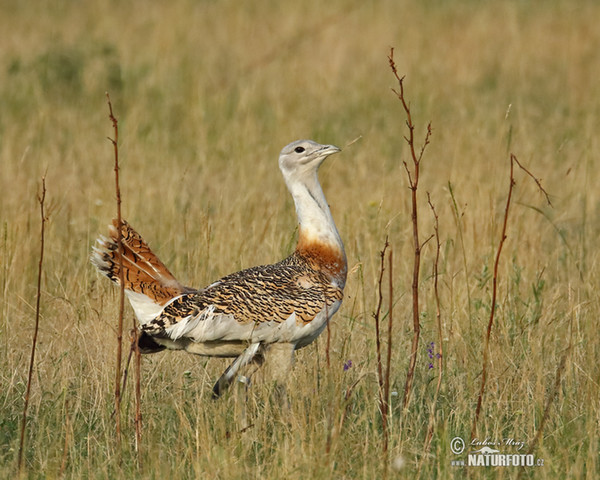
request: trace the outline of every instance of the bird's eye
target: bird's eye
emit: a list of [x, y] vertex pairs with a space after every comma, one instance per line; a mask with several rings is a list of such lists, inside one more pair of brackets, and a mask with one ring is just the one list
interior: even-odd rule
[[304, 149], [306, 148], [300, 146], [296, 147], [294, 151], [297, 153], [302, 153], [306, 150]]

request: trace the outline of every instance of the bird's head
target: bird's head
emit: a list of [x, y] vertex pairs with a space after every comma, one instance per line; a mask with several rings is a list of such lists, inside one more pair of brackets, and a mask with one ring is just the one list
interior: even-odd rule
[[289, 144], [282, 149], [279, 159], [279, 166], [286, 181], [303, 178], [308, 174], [316, 172], [324, 160], [330, 155], [342, 151], [334, 145], [323, 145], [310, 140], [299, 140]]

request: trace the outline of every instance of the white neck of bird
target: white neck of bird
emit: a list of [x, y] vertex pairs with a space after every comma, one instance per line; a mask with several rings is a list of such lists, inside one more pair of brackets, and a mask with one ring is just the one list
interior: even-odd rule
[[302, 177], [302, 181], [292, 181], [288, 182], [288, 187], [294, 200], [299, 223], [300, 236], [304, 242], [314, 242], [326, 246], [339, 249], [340, 253], [343, 253], [344, 249], [342, 241], [336, 227], [329, 207], [315, 171]]

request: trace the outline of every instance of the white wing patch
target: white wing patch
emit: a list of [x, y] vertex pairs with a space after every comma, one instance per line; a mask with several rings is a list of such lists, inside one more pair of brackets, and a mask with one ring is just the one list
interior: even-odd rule
[[185, 336], [194, 336], [189, 334], [197, 328], [201, 322], [209, 322], [214, 316], [215, 306], [210, 305], [196, 316], [188, 316], [182, 319], [178, 322], [165, 329], [165, 331], [171, 339], [176, 340]]
[[129, 290], [124, 290], [138, 320], [142, 326], [149, 323], [160, 315], [164, 307], [155, 302], [146, 295]]

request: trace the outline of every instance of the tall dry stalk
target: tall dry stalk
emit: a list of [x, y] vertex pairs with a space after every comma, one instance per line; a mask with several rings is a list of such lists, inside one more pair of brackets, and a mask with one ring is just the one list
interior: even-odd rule
[[381, 343], [381, 333], [380, 322], [381, 308], [383, 304], [383, 293], [382, 291], [383, 277], [385, 269], [385, 257], [386, 251], [389, 246], [387, 237], [384, 246], [380, 253], [380, 269], [378, 283], [378, 301], [376, 310], [373, 314], [375, 326], [376, 340], [377, 372], [377, 374], [379, 389], [380, 407], [382, 402], [382, 396], [384, 388], [384, 379], [382, 363], [382, 356], [381, 352], [382, 348]]
[[[387, 351], [384, 384], [384, 394], [386, 413], [389, 408], [390, 390], [391, 360], [392, 344], [393, 322], [393, 295], [394, 291], [393, 284], [393, 251], [391, 248], [388, 257], [388, 286], [389, 290], [388, 307], [388, 320], [387, 343]], [[387, 423], [387, 414], [386, 416], [386, 425]], [[386, 446], [386, 452], [387, 450], [387, 443]]]
[[137, 465], [140, 470], [142, 466], [141, 458], [142, 423], [141, 404], [141, 354], [138, 342], [138, 327], [135, 317], [132, 318], [131, 347], [128, 361], [122, 376], [123, 384], [121, 388], [122, 347], [124, 304], [124, 285], [122, 233], [121, 197], [119, 179], [118, 125], [118, 121], [113, 112], [110, 96], [106, 93], [109, 110], [109, 117], [112, 123], [114, 131], [114, 138], [109, 138], [114, 148], [114, 164], [118, 230], [117, 239], [119, 262], [119, 274], [120, 288], [119, 311], [117, 330], [117, 343], [115, 385], [115, 423], [117, 439], [117, 444], [120, 448], [121, 438], [121, 422], [120, 415], [122, 395], [126, 384], [128, 364], [132, 354], [134, 354], [134, 379], [135, 387], [134, 391], [135, 403], [135, 450], [137, 454]]
[[109, 109], [109, 117], [112, 123], [114, 134], [114, 138], [108, 138], [113, 145], [114, 155], [115, 189], [116, 193], [117, 213], [117, 240], [119, 264], [119, 279], [120, 287], [119, 310], [117, 329], [117, 342], [116, 361], [114, 391], [115, 405], [115, 421], [116, 437], [118, 450], [120, 453], [121, 437], [121, 388], [120, 384], [121, 378], [122, 354], [123, 318], [124, 306], [124, 283], [122, 233], [121, 200], [119, 181], [118, 120], [114, 115], [112, 105], [109, 95], [107, 91], [106, 96]]
[[135, 449], [137, 456], [137, 466], [141, 471], [142, 465], [141, 445], [142, 437], [142, 430], [141, 395], [141, 354], [138, 341], [139, 336], [139, 332], [135, 315], [132, 319], [131, 346], [130, 352], [134, 353], [134, 384], [135, 414], [134, 420], [135, 428]]
[[[331, 368], [330, 357], [331, 333], [330, 323], [329, 320], [326, 324], [326, 329], [327, 333], [326, 338], [326, 364], [328, 369], [329, 369]], [[325, 303], [325, 307], [327, 311], [327, 303]]]
[[41, 296], [41, 288], [45, 240], [45, 224], [47, 220], [45, 212], [45, 204], [46, 190], [45, 175], [42, 178], [42, 191], [38, 196], [38, 200], [40, 207], [41, 222], [40, 243], [40, 255], [38, 265], [37, 292], [36, 297], [36, 306], [34, 332], [33, 336], [28, 375], [28, 379], [26, 388], [20, 434], [20, 438], [17, 465], [18, 472], [20, 474], [22, 467], [27, 414], [30, 396], [32, 377], [35, 360], [35, 356], [39, 327]]
[[381, 318], [381, 310], [383, 303], [383, 280], [385, 269], [385, 258], [389, 243], [386, 236], [385, 244], [380, 254], [380, 270], [378, 282], [378, 301], [376, 310], [373, 314], [375, 322], [376, 344], [377, 368], [379, 407], [382, 423], [382, 434], [383, 438], [382, 443], [384, 471], [383, 479], [388, 477], [389, 455], [388, 451], [389, 441], [388, 417], [389, 407], [390, 381], [391, 357], [392, 331], [392, 315], [393, 293], [392, 266], [392, 254], [391, 249], [388, 257], [389, 275], [389, 298], [387, 347], [385, 372], [382, 359]]
[[467, 297], [467, 309], [470, 327], [472, 323], [472, 316], [471, 307], [472, 303], [471, 298], [471, 290], [469, 273], [467, 261], [467, 257], [464, 238], [463, 227], [461, 220], [462, 215], [459, 212], [452, 184], [449, 180], [447, 183], [452, 202], [453, 214], [456, 226], [458, 232], [462, 255], [463, 267], [465, 278]]
[[412, 173], [405, 161], [403, 163], [408, 179], [411, 196], [412, 211], [411, 215], [413, 230], [414, 258], [413, 267], [412, 292], [413, 306], [412, 312], [413, 322], [413, 338], [403, 398], [403, 409], [408, 406], [414, 378], [420, 334], [419, 284], [421, 251], [428, 238], [422, 245], [419, 238], [417, 194], [420, 170], [420, 163], [432, 133], [431, 124], [427, 125], [427, 132], [419, 153], [417, 153], [415, 146], [414, 131], [415, 127], [412, 118], [410, 107], [405, 98], [403, 81], [404, 77], [399, 76], [393, 57], [394, 48], [392, 48], [388, 57], [390, 67], [399, 85], [399, 90], [392, 89], [402, 104], [406, 117], [406, 124], [408, 128], [408, 136], [403, 136], [409, 146], [413, 167]]
[[387, 249], [389, 245], [387, 237], [383, 248], [380, 252], [380, 267], [378, 283], [378, 301], [376, 310], [373, 314], [375, 326], [376, 342], [377, 375], [379, 390], [379, 403], [382, 419], [384, 442], [384, 446], [387, 442], [387, 424], [385, 418], [387, 415], [387, 407], [383, 408], [387, 403], [384, 398], [385, 384], [383, 369], [382, 354], [381, 327], [381, 310], [383, 303], [383, 293], [382, 289], [384, 272], [385, 272], [385, 257]]
[[420, 473], [423, 463], [430, 449], [435, 423], [435, 416], [438, 397], [440, 392], [443, 373], [443, 337], [438, 283], [439, 277], [439, 260], [441, 247], [439, 233], [439, 218], [428, 192], [427, 194], [428, 202], [434, 217], [434, 234], [436, 242], [436, 253], [433, 268], [434, 295], [436, 306], [436, 321], [438, 341], [437, 363], [438, 371], [438, 377], [435, 391], [431, 406], [427, 432], [423, 450], [423, 454], [419, 463], [419, 473]]
[[515, 155], [511, 153], [510, 161], [509, 188], [503, 221], [503, 225], [501, 235], [496, 254], [493, 272], [492, 296], [489, 320], [484, 340], [481, 383], [477, 403], [476, 409], [471, 431], [471, 438], [475, 438], [477, 431], [477, 426], [481, 411], [488, 373], [489, 353], [490, 337], [495, 315], [496, 307], [498, 272], [498, 268], [501, 254], [507, 235], [507, 229], [509, 212], [513, 190], [515, 185], [514, 174], [514, 165], [516, 164], [523, 171], [534, 180], [539, 189], [545, 196], [547, 203], [551, 205], [549, 197], [547, 193], [541, 185], [540, 180], [535, 177], [531, 172], [521, 165]]
[[383, 385], [383, 401], [381, 405], [382, 413], [382, 420], [383, 428], [385, 433], [383, 446], [384, 454], [384, 478], [388, 478], [389, 458], [389, 434], [388, 415], [390, 411], [390, 385], [391, 363], [392, 340], [393, 326], [393, 267], [393, 250], [390, 249], [388, 257], [388, 289], [389, 287], [388, 309], [387, 352], [385, 370], [385, 375]]
[[489, 342], [495, 314], [496, 307], [498, 268], [501, 252], [506, 239], [506, 235], [509, 210], [511, 202], [512, 194], [515, 185], [514, 178], [514, 155], [511, 154], [510, 171], [510, 179], [507, 199], [503, 221], [503, 225], [500, 240], [496, 254], [493, 273], [492, 296], [490, 314], [486, 334], [484, 338], [482, 373], [482, 377], [475, 415], [473, 422], [471, 433], [471, 438], [475, 438], [477, 430], [477, 426], [481, 410], [484, 393], [487, 379], [487, 375], [489, 352]]
[[439, 218], [428, 192], [428, 201], [434, 217], [434, 237], [436, 241], [436, 253], [433, 268], [434, 290], [434, 295], [436, 307], [436, 322], [438, 338], [438, 358], [439, 376], [436, 388], [436, 398], [440, 388], [443, 371], [443, 334], [441, 318], [441, 312], [439, 292], [439, 265], [441, 246], [439, 231]]

